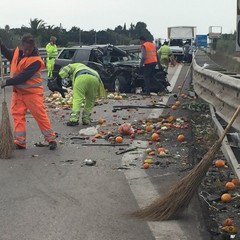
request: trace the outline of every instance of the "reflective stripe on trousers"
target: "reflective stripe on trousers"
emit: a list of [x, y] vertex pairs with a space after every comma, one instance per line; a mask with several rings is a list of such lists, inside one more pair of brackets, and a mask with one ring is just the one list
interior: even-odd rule
[[20, 131], [15, 131], [13, 132], [14, 136], [14, 143], [15, 143], [21, 146], [26, 147], [26, 132], [22, 131], [24, 132]]
[[72, 111], [70, 115], [70, 121], [73, 122], [78, 122], [79, 121], [80, 111]]
[[53, 72], [55, 62], [55, 58], [49, 59], [48, 57], [46, 65], [48, 73], [48, 77], [52, 77], [53, 76], [52, 72]]

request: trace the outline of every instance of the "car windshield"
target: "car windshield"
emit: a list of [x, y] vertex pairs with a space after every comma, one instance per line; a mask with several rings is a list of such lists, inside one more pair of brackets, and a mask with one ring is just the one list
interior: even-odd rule
[[170, 42], [169, 46], [177, 46], [182, 47], [183, 45], [183, 40], [181, 39], [171, 39]]

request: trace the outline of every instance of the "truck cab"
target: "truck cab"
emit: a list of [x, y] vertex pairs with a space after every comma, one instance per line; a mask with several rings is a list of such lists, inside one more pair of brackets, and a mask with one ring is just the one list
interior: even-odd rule
[[183, 59], [184, 55], [183, 44], [183, 40], [181, 39], [170, 39], [169, 42], [169, 46], [176, 61], [181, 62]]
[[177, 61], [183, 61], [184, 55], [184, 45], [186, 41], [190, 42], [191, 47], [196, 36], [196, 27], [192, 26], [176, 26], [174, 27], [168, 27], [168, 31], [169, 45], [170, 49], [171, 49], [174, 56]]

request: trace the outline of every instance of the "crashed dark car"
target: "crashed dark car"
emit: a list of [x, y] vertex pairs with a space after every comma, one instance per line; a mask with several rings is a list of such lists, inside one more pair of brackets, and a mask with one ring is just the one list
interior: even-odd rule
[[[144, 89], [143, 75], [139, 67], [140, 59], [139, 55], [135, 53], [139, 52], [139, 47], [133, 46], [119, 46], [119, 47], [111, 45], [93, 45], [89, 46], [65, 48], [61, 51], [55, 61], [53, 76], [57, 81], [59, 86], [70, 87], [71, 83], [70, 79], [61, 79], [58, 74], [59, 70], [64, 66], [71, 63], [83, 63], [97, 71], [100, 75], [106, 89], [110, 91], [115, 91], [125, 93], [132, 93], [140, 88]], [[151, 92], [160, 92], [165, 90], [169, 84], [166, 80], [167, 73], [162, 69], [156, 68], [154, 75], [151, 81]]]

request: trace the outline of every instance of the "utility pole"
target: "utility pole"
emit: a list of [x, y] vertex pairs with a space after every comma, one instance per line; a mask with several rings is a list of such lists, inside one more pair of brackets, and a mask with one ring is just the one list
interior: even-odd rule
[[81, 29], [79, 27], [79, 46], [82, 47], [81, 33]]
[[95, 44], [97, 44], [97, 32], [95, 30]]
[[239, 52], [240, 52], [240, 0], [237, 0], [237, 24], [236, 28], [237, 32], [236, 41], [236, 51]]

